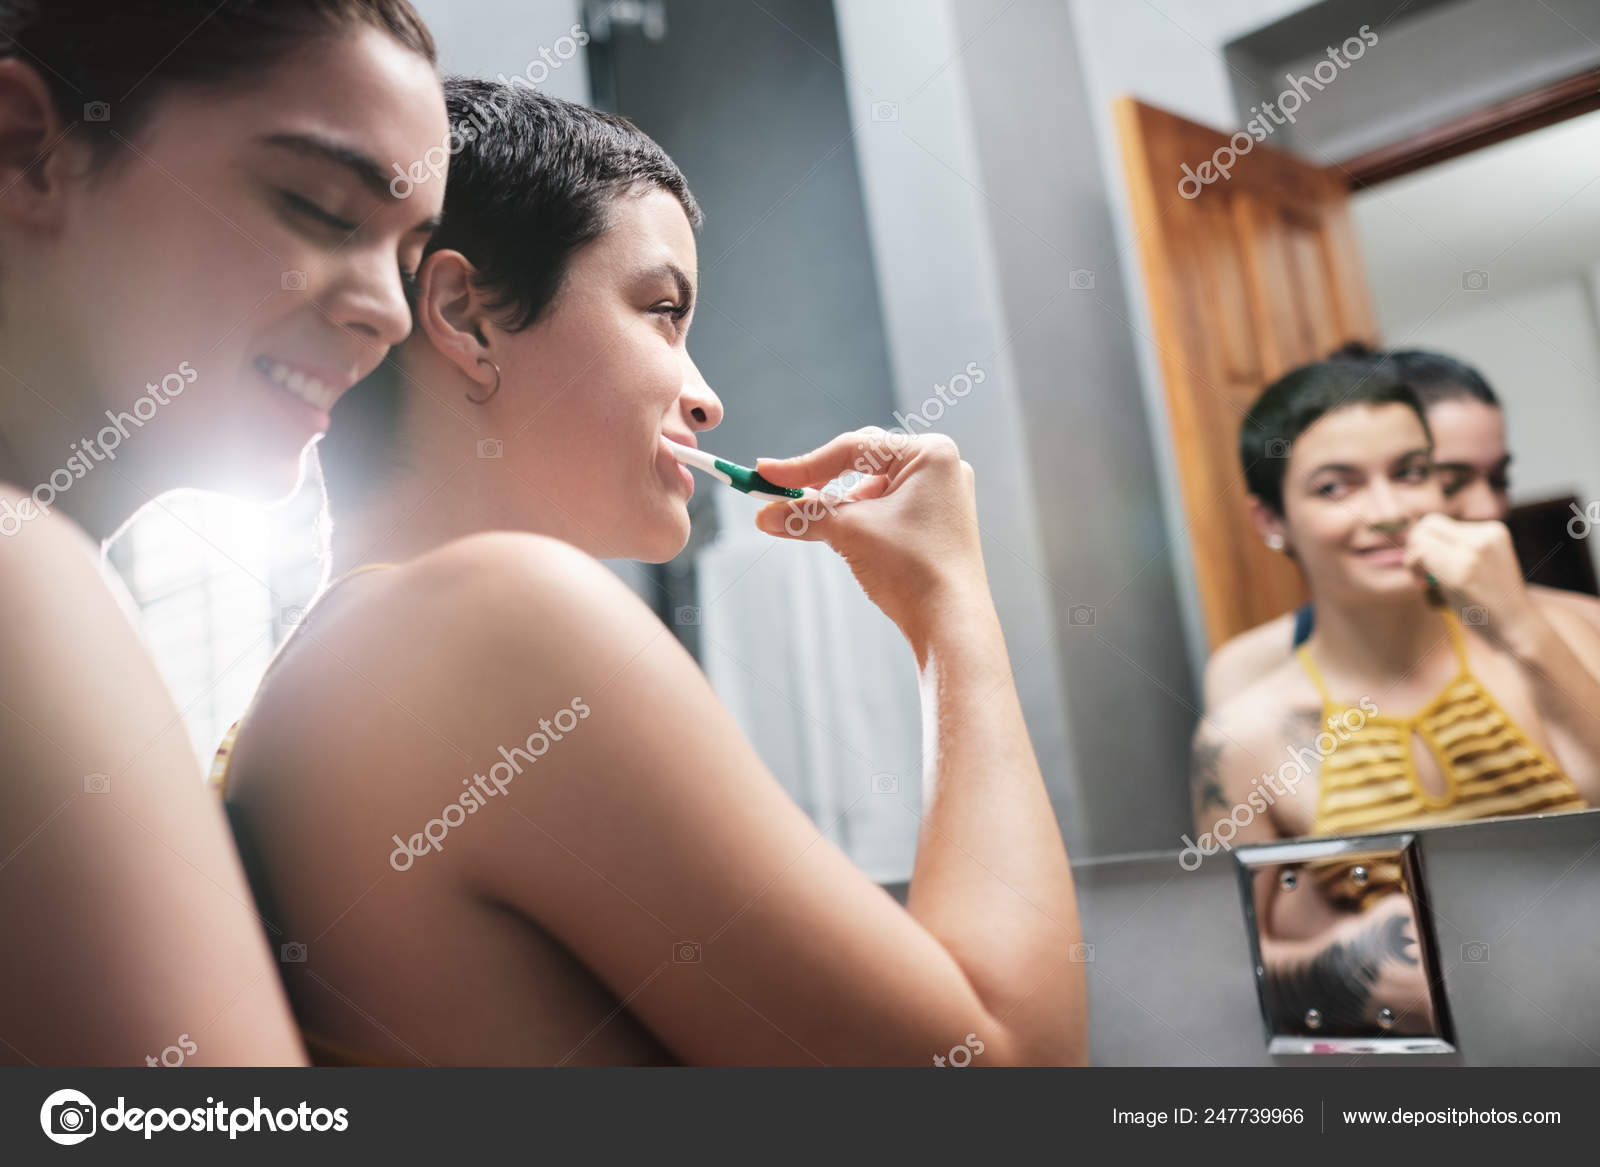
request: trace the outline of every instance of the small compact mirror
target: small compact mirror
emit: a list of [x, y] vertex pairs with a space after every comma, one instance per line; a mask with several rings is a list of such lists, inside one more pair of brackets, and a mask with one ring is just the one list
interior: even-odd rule
[[1413, 834], [1378, 837], [1329, 839], [1237, 848], [1243, 901], [1255, 975], [1271, 1054], [1454, 1053], [1430, 919], [1422, 892]]

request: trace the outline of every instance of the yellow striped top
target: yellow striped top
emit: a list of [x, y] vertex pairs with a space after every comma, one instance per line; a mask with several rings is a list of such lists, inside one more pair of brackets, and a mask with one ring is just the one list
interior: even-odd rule
[[[1437, 825], [1490, 817], [1581, 810], [1589, 806], [1572, 781], [1512, 720], [1470, 670], [1463, 633], [1453, 612], [1442, 610], [1459, 662], [1459, 671], [1432, 702], [1411, 718], [1374, 714], [1334, 701], [1306, 645], [1297, 649], [1297, 656], [1322, 698], [1324, 724], [1359, 725], [1323, 759], [1312, 835], [1347, 835], [1414, 826]], [[1434, 796], [1420, 786], [1413, 756], [1413, 739], [1420, 740], [1436, 759], [1447, 790]], [[1357, 720], [1342, 720], [1353, 711]]]

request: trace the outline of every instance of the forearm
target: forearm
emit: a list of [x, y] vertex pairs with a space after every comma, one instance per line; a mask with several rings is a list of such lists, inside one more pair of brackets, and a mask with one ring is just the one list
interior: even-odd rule
[[1511, 626], [1502, 639], [1527, 674], [1537, 708], [1556, 742], [1563, 767], [1590, 803], [1600, 804], [1600, 678], [1572, 648], [1558, 628], [1543, 616], [1535, 614]]
[[974, 586], [929, 599], [929, 632], [912, 640], [918, 658], [923, 711], [924, 761], [922, 824], [908, 903], [909, 911], [952, 953], [988, 1010], [1014, 1032], [1026, 1035], [1033, 1056], [1076, 1061], [1083, 1049], [1084, 972], [1073, 883], [1060, 830], [1027, 734], [999, 622], [986, 588]]

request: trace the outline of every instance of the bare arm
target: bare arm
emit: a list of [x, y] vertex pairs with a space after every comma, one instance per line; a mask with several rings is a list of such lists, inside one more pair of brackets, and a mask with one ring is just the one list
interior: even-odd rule
[[1526, 671], [1537, 706], [1560, 765], [1590, 804], [1600, 806], [1600, 635], [1580, 616], [1547, 602], [1535, 603], [1526, 620], [1504, 630], [1501, 640]]
[[176, 1045], [196, 1064], [304, 1064], [304, 1056], [220, 810], [208, 796], [180, 717], [154, 667], [97, 569], [93, 545], [66, 522], [47, 516], [0, 544], [0, 811], [0, 931], [12, 956], [0, 964], [0, 1063], [140, 1065]]
[[[1291, 1032], [1311, 1028], [1328, 1034], [1377, 1033], [1378, 1012], [1387, 1007], [1395, 1015], [1391, 1032], [1398, 1034], [1428, 1032], [1435, 1024], [1409, 902], [1403, 894], [1383, 898], [1365, 913], [1342, 913], [1333, 924], [1307, 939], [1283, 939], [1264, 933], [1261, 943], [1269, 1012], [1278, 1028]], [[1270, 921], [1279, 891], [1271, 872], [1256, 881], [1259, 918]], [[1306, 1014], [1314, 1008], [1320, 1016], [1319, 1027], [1306, 1027]], [[1310, 887], [1296, 890], [1295, 895], [1316, 893]]]
[[908, 911], [898, 906], [817, 830], [772, 777], [690, 658], [640, 601], [600, 565], [571, 549], [518, 535], [463, 540], [440, 573], [488, 590], [443, 601], [447, 615], [427, 632], [479, 677], [516, 678], [477, 706], [465, 740], [516, 743], [554, 710], [580, 696], [591, 714], [538, 763], [537, 778], [509, 789], [511, 815], [480, 816], [465, 862], [487, 896], [511, 905], [564, 942], [682, 1060], [705, 1064], [928, 1064], [971, 1036], [984, 1045], [978, 1065], [1076, 1063], [1086, 1056], [1084, 968], [1074, 958], [1079, 935], [1069, 866], [1029, 744], [988, 594], [954, 590], [927, 599], [938, 611], [931, 627], [964, 626], [961, 636], [935, 630], [914, 646], [920, 661], [928, 746], [924, 816]]
[[909, 913], [953, 955], [990, 1011], [1059, 1038], [1067, 1060], [1080, 1060], [1085, 1050], [1083, 966], [1072, 959], [1079, 928], [1072, 876], [1047, 791], [1029, 742], [998, 619], [986, 591], [950, 600], [924, 644], [918, 645], [925, 745], [922, 825], [908, 901]]
[[1271, 758], [1277, 745], [1268, 739], [1262, 727], [1282, 724], [1283, 711], [1267, 706], [1250, 693], [1202, 719], [1194, 736], [1191, 757], [1191, 788], [1197, 842], [1204, 848], [1208, 837], [1222, 847], [1267, 842], [1283, 837], [1272, 818], [1270, 805], [1253, 780], [1270, 768], [1264, 759]]

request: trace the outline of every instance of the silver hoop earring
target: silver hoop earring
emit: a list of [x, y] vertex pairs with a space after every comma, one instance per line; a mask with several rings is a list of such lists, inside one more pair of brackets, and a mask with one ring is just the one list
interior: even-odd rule
[[480, 397], [475, 397], [470, 392], [466, 394], [467, 399], [474, 404], [482, 404], [487, 402], [499, 391], [501, 384], [501, 371], [497, 364], [487, 358], [478, 358], [478, 364], [488, 364], [494, 372], [494, 382], [488, 393]]
[[1284, 538], [1281, 534], [1274, 532], [1266, 536], [1265, 541], [1267, 547], [1274, 551], [1282, 551], [1285, 546], [1285, 542]]

